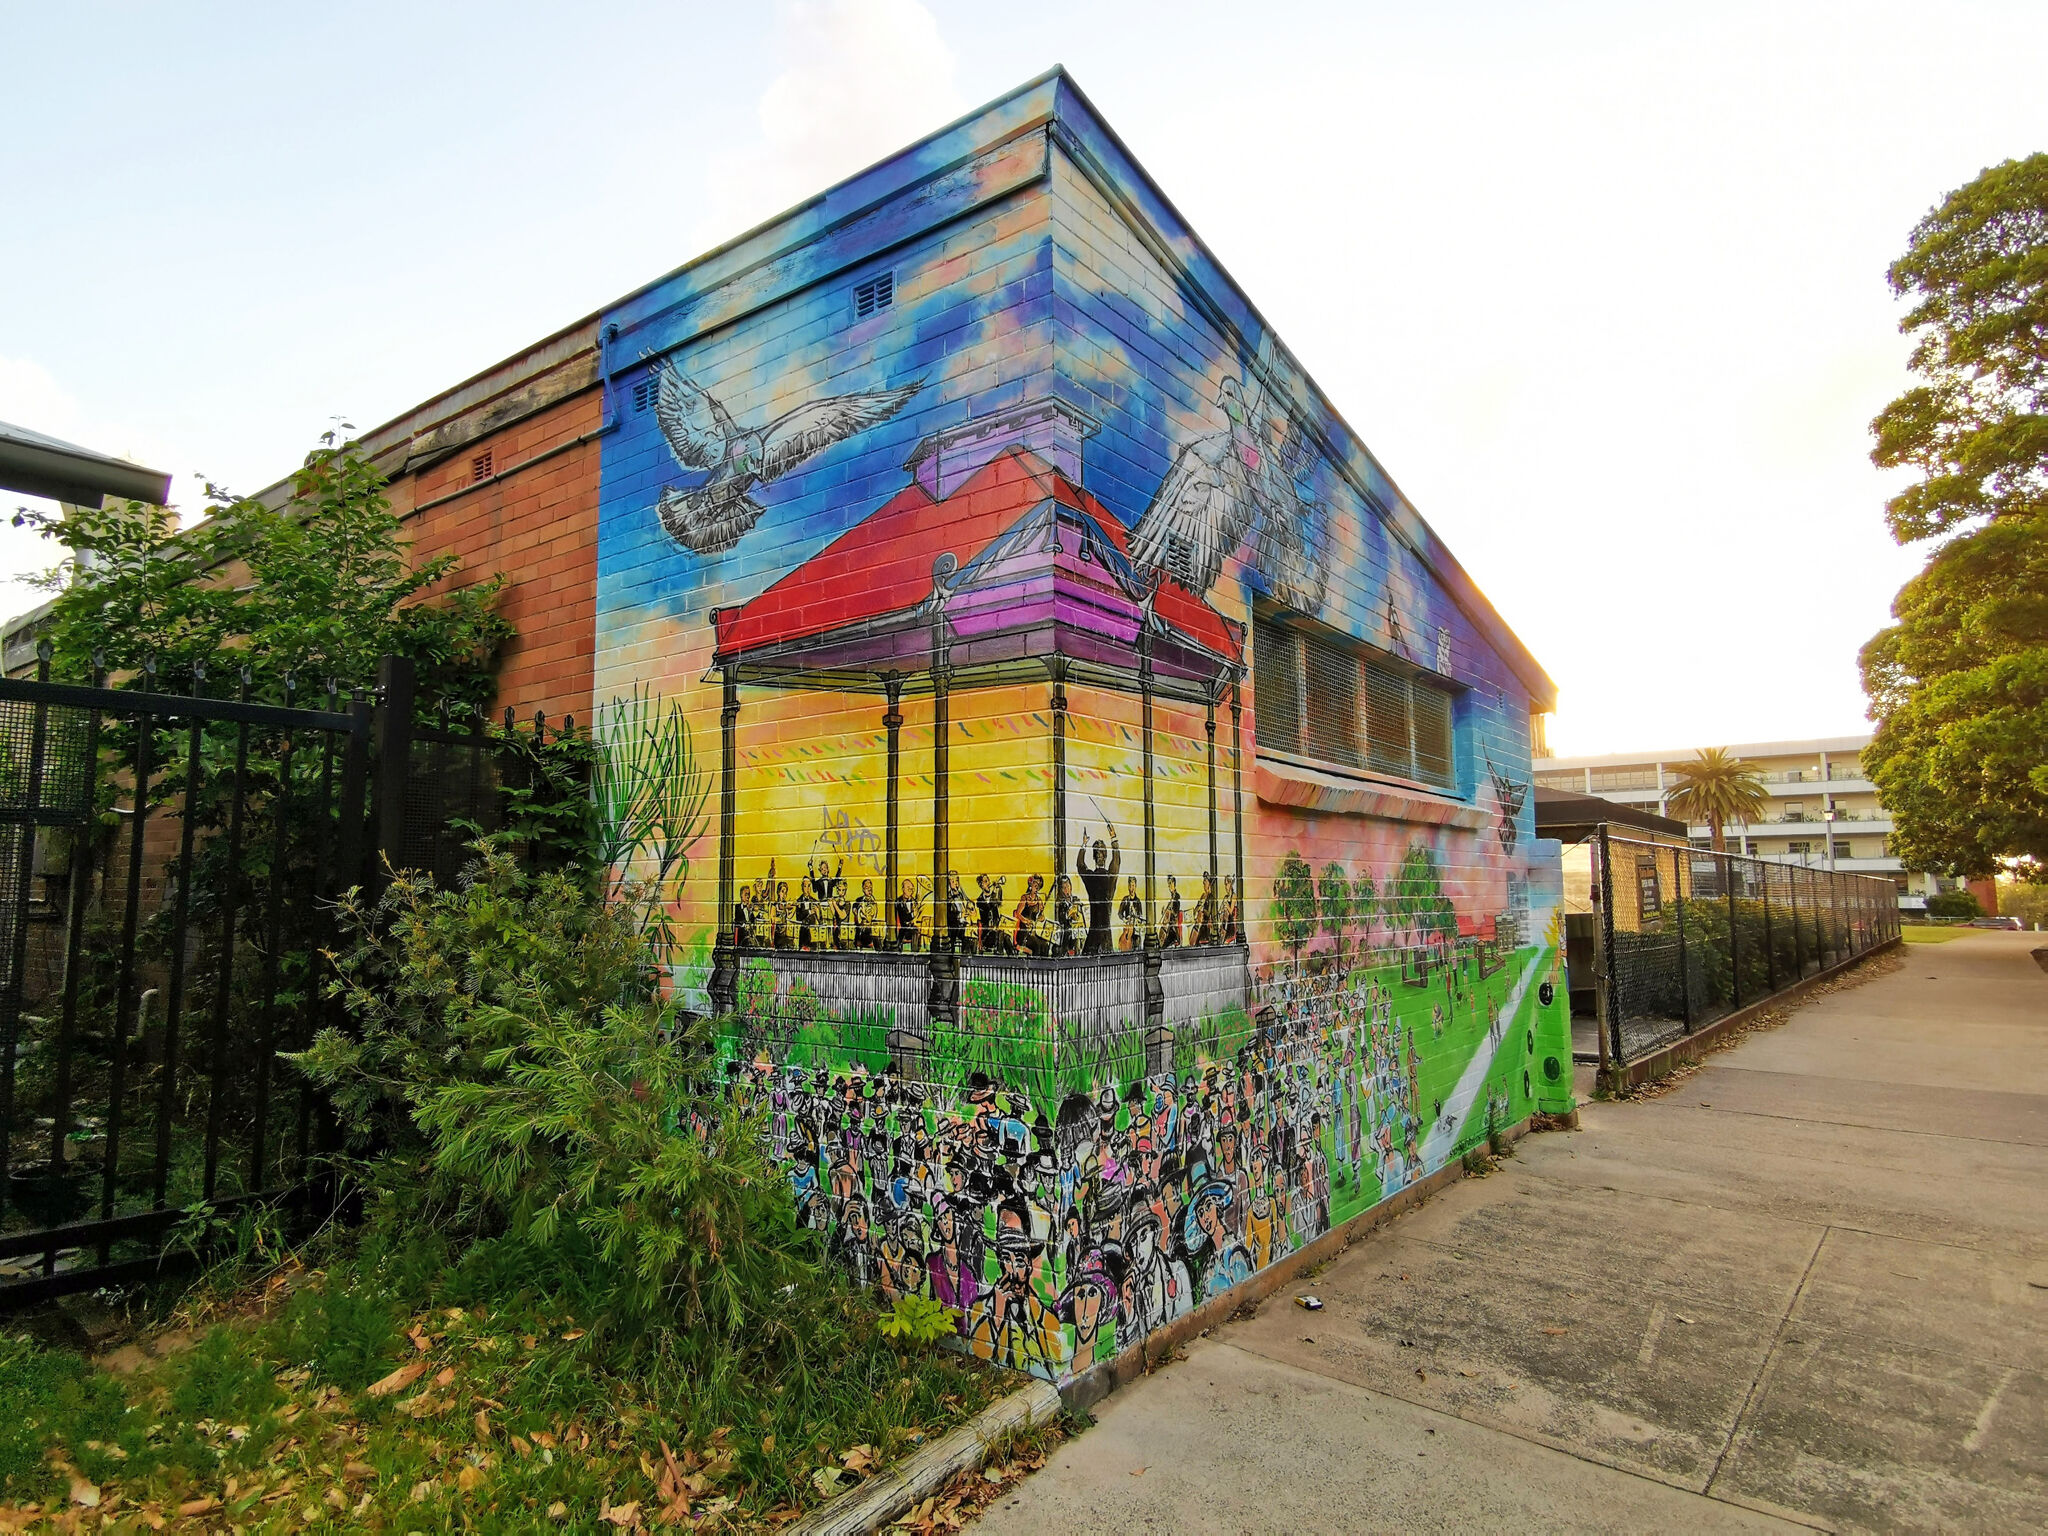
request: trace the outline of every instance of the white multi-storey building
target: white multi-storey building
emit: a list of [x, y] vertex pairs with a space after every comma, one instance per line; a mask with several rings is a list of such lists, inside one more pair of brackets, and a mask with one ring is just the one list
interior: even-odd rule
[[[1861, 766], [1860, 755], [1872, 738], [1866, 735], [1732, 745], [1727, 750], [1757, 766], [1771, 800], [1764, 820], [1723, 828], [1727, 849], [1769, 859], [1894, 877], [1903, 909], [1920, 909], [1933, 891], [1957, 887], [1958, 882], [1906, 869], [1890, 848], [1892, 823]], [[1630, 753], [1575, 757], [1537, 757], [1533, 774], [1537, 785], [1588, 794], [1664, 814], [1679, 782], [1678, 769], [1697, 755], [1693, 749], [1656, 754]], [[1696, 846], [1709, 846], [1709, 828], [1700, 823], [1689, 828]]]

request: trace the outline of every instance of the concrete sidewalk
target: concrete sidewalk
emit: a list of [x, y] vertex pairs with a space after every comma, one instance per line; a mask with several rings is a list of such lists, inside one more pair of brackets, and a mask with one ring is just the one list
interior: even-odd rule
[[1600, 1529], [1781, 1526], [2048, 1529], [2048, 974], [2029, 956], [2040, 936], [1984, 932], [1872, 963], [1891, 972], [1809, 1002], [1785, 1025], [1720, 1054], [1659, 1099], [1585, 1106], [1581, 1132], [1530, 1137], [1492, 1177], [1465, 1180], [1337, 1259], [1311, 1286], [1327, 1304], [1313, 1315], [1278, 1297], [1098, 1407], [1098, 1422], [982, 1521], [989, 1531], [1466, 1529], [1483, 1525]]

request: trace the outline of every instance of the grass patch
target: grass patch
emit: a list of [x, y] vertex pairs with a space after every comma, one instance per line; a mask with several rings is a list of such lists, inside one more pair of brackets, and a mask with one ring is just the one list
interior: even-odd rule
[[121, 1377], [21, 1337], [0, 1338], [0, 1531], [111, 1517], [139, 1529], [187, 1521], [250, 1531], [643, 1529], [660, 1526], [772, 1530], [1014, 1389], [1016, 1380], [949, 1349], [895, 1346], [881, 1336], [872, 1299], [837, 1284], [795, 1302], [808, 1326], [837, 1334], [824, 1369], [726, 1356], [717, 1369], [674, 1357], [670, 1343], [621, 1339], [580, 1323], [567, 1286], [525, 1286], [466, 1307], [454, 1295], [498, 1290], [492, 1264], [469, 1258], [447, 1270], [433, 1304], [405, 1306], [381, 1286], [406, 1266], [368, 1261], [332, 1272], [296, 1271], [207, 1309], [233, 1314], [199, 1331], [168, 1327], [149, 1339], [140, 1367]]
[[1900, 934], [1907, 944], [1939, 944], [1949, 942], [1962, 936], [1966, 929], [1928, 925], [1900, 925]]

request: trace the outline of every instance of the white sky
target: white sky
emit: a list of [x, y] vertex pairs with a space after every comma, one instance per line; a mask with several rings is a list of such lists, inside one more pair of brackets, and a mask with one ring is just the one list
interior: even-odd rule
[[[337, 415], [366, 426], [387, 418], [1058, 61], [1070, 70], [1561, 684], [1554, 749], [1588, 752], [1843, 733], [1865, 728], [1854, 656], [1921, 557], [1888, 541], [1866, 423], [1907, 377], [1884, 270], [1923, 211], [1986, 165], [2048, 146], [2048, 6], [2029, 4], [1512, 5], [979, 3], [905, 0], [576, 8], [501, 0], [485, 6], [11, 6], [0, 18], [9, 85], [0, 181], [0, 417], [176, 472], [180, 504], [198, 508], [196, 469], [245, 491], [281, 477]], [[50, 549], [0, 522], [0, 577], [50, 564]], [[9, 584], [0, 608], [37, 600]]]

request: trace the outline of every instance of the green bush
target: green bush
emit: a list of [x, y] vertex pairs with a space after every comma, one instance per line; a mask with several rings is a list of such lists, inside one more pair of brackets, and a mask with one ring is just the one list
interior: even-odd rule
[[1948, 919], [1970, 920], [1984, 915], [1980, 904], [1975, 895], [1966, 889], [1933, 894], [1927, 898], [1926, 911], [1929, 917]]
[[545, 1253], [567, 1247], [600, 1295], [601, 1322], [731, 1336], [776, 1314], [776, 1297], [814, 1272], [810, 1236], [797, 1226], [787, 1182], [768, 1162], [759, 1127], [716, 1091], [709, 1029], [659, 999], [647, 926], [629, 905], [608, 905], [587, 887], [556, 873], [529, 878], [500, 850], [489, 847], [458, 889], [416, 879], [396, 880], [374, 912], [350, 911], [359, 943], [338, 962], [356, 1031], [325, 1030], [295, 1061], [330, 1093], [352, 1142], [383, 1155], [357, 1164], [386, 1232], [429, 1225], [458, 1245], [499, 1238]]

